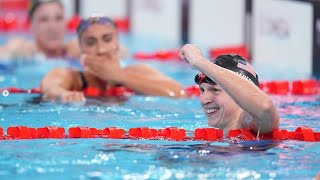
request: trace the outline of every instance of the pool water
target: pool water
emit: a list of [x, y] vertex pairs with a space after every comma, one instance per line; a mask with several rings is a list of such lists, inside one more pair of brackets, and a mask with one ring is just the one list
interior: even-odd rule
[[[95, 139], [47, 139], [25, 140], [0, 140], [0, 179], [114, 179], [313, 179], [320, 171], [320, 143], [288, 140], [289, 141], [250, 141], [234, 142], [226, 140], [222, 142], [188, 141], [179, 142], [164, 140], [146, 140], [110, 139], [99, 138]], [[86, 103], [74, 104], [65, 104], [42, 102], [33, 102], [39, 95], [23, 94], [11, 94], [6, 97], [0, 95], [0, 125], [4, 130], [8, 127], [20, 125], [33, 127], [56, 126], [61, 126], [67, 129], [74, 126], [86, 126], [100, 128], [115, 126], [127, 129], [134, 127], [149, 127], [158, 129], [171, 126], [179, 127], [191, 131], [198, 128], [207, 126], [198, 98], [176, 99], [135, 95], [125, 102], [116, 104], [107, 103], [90, 98]], [[281, 117], [280, 128], [292, 131], [299, 126], [305, 126], [312, 127], [314, 131], [320, 131], [320, 100], [319, 95], [309, 96], [288, 96], [272, 96], [278, 108]], [[77, 64], [64, 61], [43, 61], [21, 62], [1, 62], [0, 77], [0, 87], [13, 86], [23, 88], [38, 87], [40, 81], [44, 74], [55, 67], [66, 66], [78, 66]], [[197, 73], [182, 62], [164, 62], [151, 61], [145, 62], [182, 83], [185, 87], [193, 85], [193, 76]], [[260, 78], [285, 78], [276, 73], [271, 77], [269, 72], [258, 71]], [[139, 46], [130, 42], [131, 37], [121, 39], [133, 49], [138, 50]], [[126, 64], [137, 63], [133, 59], [128, 58], [121, 63]], [[157, 44], [146, 50], [150, 50], [165, 46]], [[293, 75], [287, 75], [289, 80]], [[143, 49], [143, 45], [139, 48]]]

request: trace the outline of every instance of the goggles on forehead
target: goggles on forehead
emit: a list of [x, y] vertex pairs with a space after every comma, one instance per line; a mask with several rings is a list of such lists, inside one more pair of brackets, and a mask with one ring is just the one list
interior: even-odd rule
[[79, 36], [82, 33], [89, 27], [93, 24], [97, 24], [106, 25], [106, 26], [108, 25], [112, 25], [113, 27], [117, 27], [116, 26], [113, 20], [107, 17], [91, 17], [87, 19], [82, 19], [79, 24], [77, 28], [77, 32]]
[[197, 74], [194, 79], [194, 80], [197, 85], [200, 85], [202, 83], [217, 84], [215, 82], [204, 74], [202, 73]]

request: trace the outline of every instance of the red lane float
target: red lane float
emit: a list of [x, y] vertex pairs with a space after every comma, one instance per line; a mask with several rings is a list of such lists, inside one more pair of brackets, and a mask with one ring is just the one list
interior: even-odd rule
[[194, 135], [194, 139], [197, 140], [201, 140], [214, 141], [219, 139], [223, 137], [223, 131], [221, 129], [211, 128], [199, 128], [195, 130]]
[[71, 127], [73, 128], [69, 128], [68, 133], [69, 131], [69, 138], [104, 138], [121, 139], [125, 134], [125, 130], [117, 127], [110, 127], [103, 129], [99, 129], [87, 127]]
[[[297, 80], [292, 82], [292, 94], [299, 95], [310, 95], [319, 93], [319, 87], [317, 87], [317, 83], [316, 80], [312, 79], [310, 80]], [[319, 85], [320, 87], [320, 82]]]
[[102, 95], [103, 94], [102, 90], [99, 89], [94, 87], [86, 87], [88, 88], [84, 89], [84, 91], [83, 91], [86, 96], [97, 97]]
[[[291, 83], [291, 82], [285, 80], [277, 81], [273, 81], [261, 82], [260, 85], [260, 89], [269, 94], [284, 95], [292, 94], [293, 95], [311, 95], [320, 94], [320, 82], [318, 82], [318, 86], [316, 80], [312, 79], [308, 80], [296, 80]], [[200, 94], [199, 86], [195, 85], [191, 85], [193, 86], [186, 87], [185, 90], [188, 97], [197, 96], [201, 95]]]
[[289, 93], [289, 82], [287, 81], [269, 81], [271, 82], [266, 82], [264, 87], [263, 88], [265, 89], [261, 89], [268, 93], [273, 94], [285, 95]]
[[49, 127], [37, 128], [37, 137], [40, 138], [64, 138], [65, 134], [65, 129], [62, 127], [61, 127], [47, 126]]
[[[129, 96], [135, 93], [134, 92], [134, 91], [125, 87], [121, 87], [116, 87], [110, 88], [104, 91], [94, 87], [88, 87], [83, 91], [86, 96], [94, 97], [103, 96]], [[40, 89], [38, 88], [24, 89], [13, 87], [10, 87], [6, 88], [0, 88], [0, 92], [3, 93], [4, 93], [5, 90], [9, 92], [10, 93], [20, 93], [33, 94], [37, 94], [41, 93]]]
[[13, 87], [10, 87], [6, 88], [0, 88], [0, 92], [3, 93], [4, 93], [5, 90], [9, 92], [10, 93], [22, 93], [31, 94], [29, 93], [33, 94], [37, 94], [40, 93], [40, 89], [38, 88], [24, 89]]
[[91, 137], [97, 137], [95, 138], [101, 137], [105, 137], [106, 135], [106, 133], [104, 129], [102, 129], [90, 128]]
[[134, 94], [134, 90], [133, 92], [131, 89], [121, 86], [119, 87], [113, 87], [108, 89], [104, 91], [95, 87], [88, 87], [83, 91], [85, 95], [90, 97], [109, 96], [130, 96]]
[[73, 15], [70, 19], [67, 20], [67, 29], [70, 31], [76, 31], [77, 28], [80, 23], [81, 19], [82, 18], [78, 15], [77, 14]]
[[[281, 81], [269, 81], [260, 83], [260, 89], [269, 94], [284, 95], [292, 94], [293, 95], [314, 95], [320, 93], [320, 83], [313, 79], [308, 80], [296, 80], [291, 83], [291, 82], [283, 80]], [[88, 87], [83, 91], [85, 95], [90, 97], [107, 96], [130, 96], [134, 94], [134, 91], [125, 87], [121, 86], [122, 87], [116, 87], [110, 88], [104, 91], [99, 89], [95, 87]], [[7, 88], [0, 88], [0, 92], [5, 93], [2, 91], [6, 90], [10, 93], [41, 93], [39, 88], [24, 89], [13, 87], [9, 87]], [[184, 89], [188, 97], [200, 96], [200, 91], [198, 85], [192, 85]]]
[[264, 139], [282, 140], [286, 140], [290, 138], [293, 134], [293, 132], [289, 132], [286, 130], [274, 129], [276, 130], [274, 130], [270, 133], [263, 135], [260, 136]]
[[[126, 33], [129, 32], [129, 19], [125, 17], [123, 18], [117, 18], [113, 19], [113, 20], [119, 31], [120, 32]], [[67, 22], [67, 29], [70, 31], [75, 31], [80, 23], [81, 19], [82, 18], [78, 15], [73, 15]]]
[[318, 94], [320, 93], [319, 89], [320, 83], [318, 83], [318, 87], [316, 80], [312, 79], [308, 79], [310, 80], [296, 80], [291, 83], [291, 82], [283, 80], [281, 81], [274, 81], [264, 82], [260, 83], [260, 88], [267, 93], [272, 94], [282, 95], [286, 95], [291, 93], [293, 95], [311, 95]]
[[89, 138], [93, 137], [91, 135], [91, 131], [89, 127], [71, 127], [71, 129], [70, 127], [68, 131], [69, 133], [69, 138]]
[[26, 126], [18, 126], [14, 127], [9, 127], [7, 130], [7, 136], [8, 134], [9, 138], [18, 139], [33, 139], [37, 137], [36, 133], [36, 129], [35, 128], [31, 128]]
[[[1, 18], [0, 16], [0, 31], [4, 32], [8, 32], [13, 31], [13, 32], [22, 31], [27, 31], [25, 30], [29, 29], [29, 22], [27, 17], [22, 15], [22, 16], [9, 11], [5, 12]], [[1, 10], [1, 0], [0, 2], [0, 12]]]
[[315, 141], [320, 142], [320, 132], [314, 132], [314, 135]]
[[128, 33], [129, 32], [130, 24], [129, 19], [126, 17], [122, 18], [114, 18], [113, 20], [115, 23], [117, 27], [118, 31], [125, 33]]
[[157, 137], [158, 133], [156, 129], [145, 127], [139, 127], [137, 128], [130, 128], [128, 134], [129, 132], [129, 137], [137, 138], [150, 139]]
[[1, 16], [0, 18], [0, 32], [3, 31], [4, 31], [4, 30], [5, 24], [4, 26], [5, 23], [3, 18]]
[[298, 127], [293, 134], [292, 139], [300, 140], [301, 141], [315, 141], [314, 133], [312, 129], [311, 128], [303, 127]]
[[27, 0], [1, 0], [0, 3], [0, 10], [7, 11], [27, 11], [30, 4], [31, 3]]
[[107, 137], [109, 138], [116, 139], [120, 139], [124, 137], [126, 133], [126, 131], [124, 129], [116, 127], [107, 127], [109, 128], [105, 128], [104, 130], [106, 134]]
[[288, 81], [282, 80], [284, 81], [274, 81], [264, 82], [260, 83], [260, 88], [266, 92], [266, 93], [282, 95], [285, 95], [290, 93], [294, 95], [311, 95], [319, 93], [317, 85], [316, 80], [312, 79], [308, 80], [296, 80], [291, 83]]
[[149, 53], [145, 52], [136, 52], [133, 56], [134, 59], [139, 60], [154, 60], [165, 61], [180, 60], [179, 55], [179, 50], [175, 50], [177, 49], [173, 50], [160, 50], [153, 52]]
[[[8, 32], [13, 31], [25, 31], [30, 28], [29, 27], [29, 23], [30, 24], [27, 16], [25, 15], [20, 15], [13, 13], [11, 12], [13, 11], [8, 11], [11, 6], [13, 7], [19, 4], [17, 3], [10, 5], [10, 3], [6, 3], [9, 8], [7, 8], [3, 6], [4, 2], [0, 1], [0, 12], [4, 7], [7, 12], [2, 16], [4, 17], [0, 17], [0, 31]], [[122, 18], [117, 18], [113, 19], [113, 20], [119, 31], [120, 32], [125, 33], [129, 32], [129, 19], [126, 17]], [[66, 29], [69, 31], [74, 32], [78, 26], [82, 18], [78, 15], [76, 14], [72, 16], [68, 20], [67, 18]], [[16, 0], [14, 1], [10, 0], [10, 2], [19, 2]], [[21, 6], [25, 6], [24, 1], [21, 5]]]
[[[124, 129], [117, 127], [107, 127], [103, 129], [99, 129], [87, 127], [72, 127], [68, 129], [68, 134], [65, 134], [65, 129], [62, 127], [58, 127], [50, 126], [38, 128], [33, 128], [25, 126], [17, 126], [13, 127], [8, 127], [6, 136], [0, 126], [0, 140], [29, 139], [34, 139], [53, 138], [57, 139], [68, 138], [99, 138], [122, 139], [141, 139], [158, 140], [185, 141], [189, 140], [204, 141], [220, 141], [224, 137], [222, 129], [210, 128], [198, 128], [193, 132], [193, 136], [186, 136], [186, 130], [178, 127], [169, 127], [157, 130], [152, 128], [144, 127], [131, 128], [127, 131]], [[238, 140], [244, 140], [248, 141], [265, 139], [266, 140], [294, 140], [310, 142], [320, 142], [320, 132], [314, 132], [311, 128], [305, 127], [299, 127], [294, 131], [290, 132], [282, 129], [276, 129], [267, 134], [259, 134], [259, 136], [247, 129], [240, 129], [230, 130], [226, 137], [231, 139], [235, 138]]]
[[163, 129], [159, 129], [158, 132], [159, 136], [164, 138], [167, 139], [177, 141], [182, 141], [185, 137], [186, 139], [186, 130], [175, 127], [170, 127]]
[[185, 88], [185, 92], [188, 97], [199, 96], [200, 96], [200, 90], [198, 85], [192, 85], [194, 86], [190, 86]]
[[256, 138], [251, 132], [249, 129], [237, 129], [235, 130], [230, 130], [228, 136], [229, 138], [233, 138], [235, 137], [246, 140], [255, 140]]
[[2, 27], [3, 29], [0, 30], [4, 31], [10, 31], [19, 29], [19, 25], [20, 26], [17, 18], [15, 14], [10, 12], [9, 12], [5, 14], [3, 19], [1, 20], [2, 22], [1, 21]]

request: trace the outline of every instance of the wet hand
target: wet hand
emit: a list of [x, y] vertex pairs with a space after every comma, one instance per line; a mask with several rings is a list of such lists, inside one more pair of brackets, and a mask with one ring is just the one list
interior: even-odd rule
[[183, 60], [190, 64], [190, 65], [195, 66], [195, 65], [203, 56], [200, 49], [196, 46], [191, 44], [187, 44], [183, 46], [179, 53], [179, 57]]
[[82, 102], [86, 100], [83, 92], [75, 91], [67, 91], [63, 93], [62, 93], [60, 97], [60, 101], [67, 103], [68, 102]]
[[110, 55], [103, 55], [97, 56], [99, 55], [93, 55], [85, 54], [81, 56], [81, 64], [84, 66], [84, 70], [107, 82], [118, 83], [122, 82], [121, 81], [121, 77], [123, 69], [120, 66], [118, 54]]

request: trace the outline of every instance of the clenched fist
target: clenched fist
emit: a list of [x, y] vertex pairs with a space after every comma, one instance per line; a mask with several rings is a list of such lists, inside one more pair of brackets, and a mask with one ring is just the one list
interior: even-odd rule
[[196, 46], [191, 44], [187, 44], [183, 46], [179, 53], [179, 57], [183, 60], [190, 64], [190, 65], [195, 66], [197, 62], [203, 58], [203, 56], [200, 49]]

